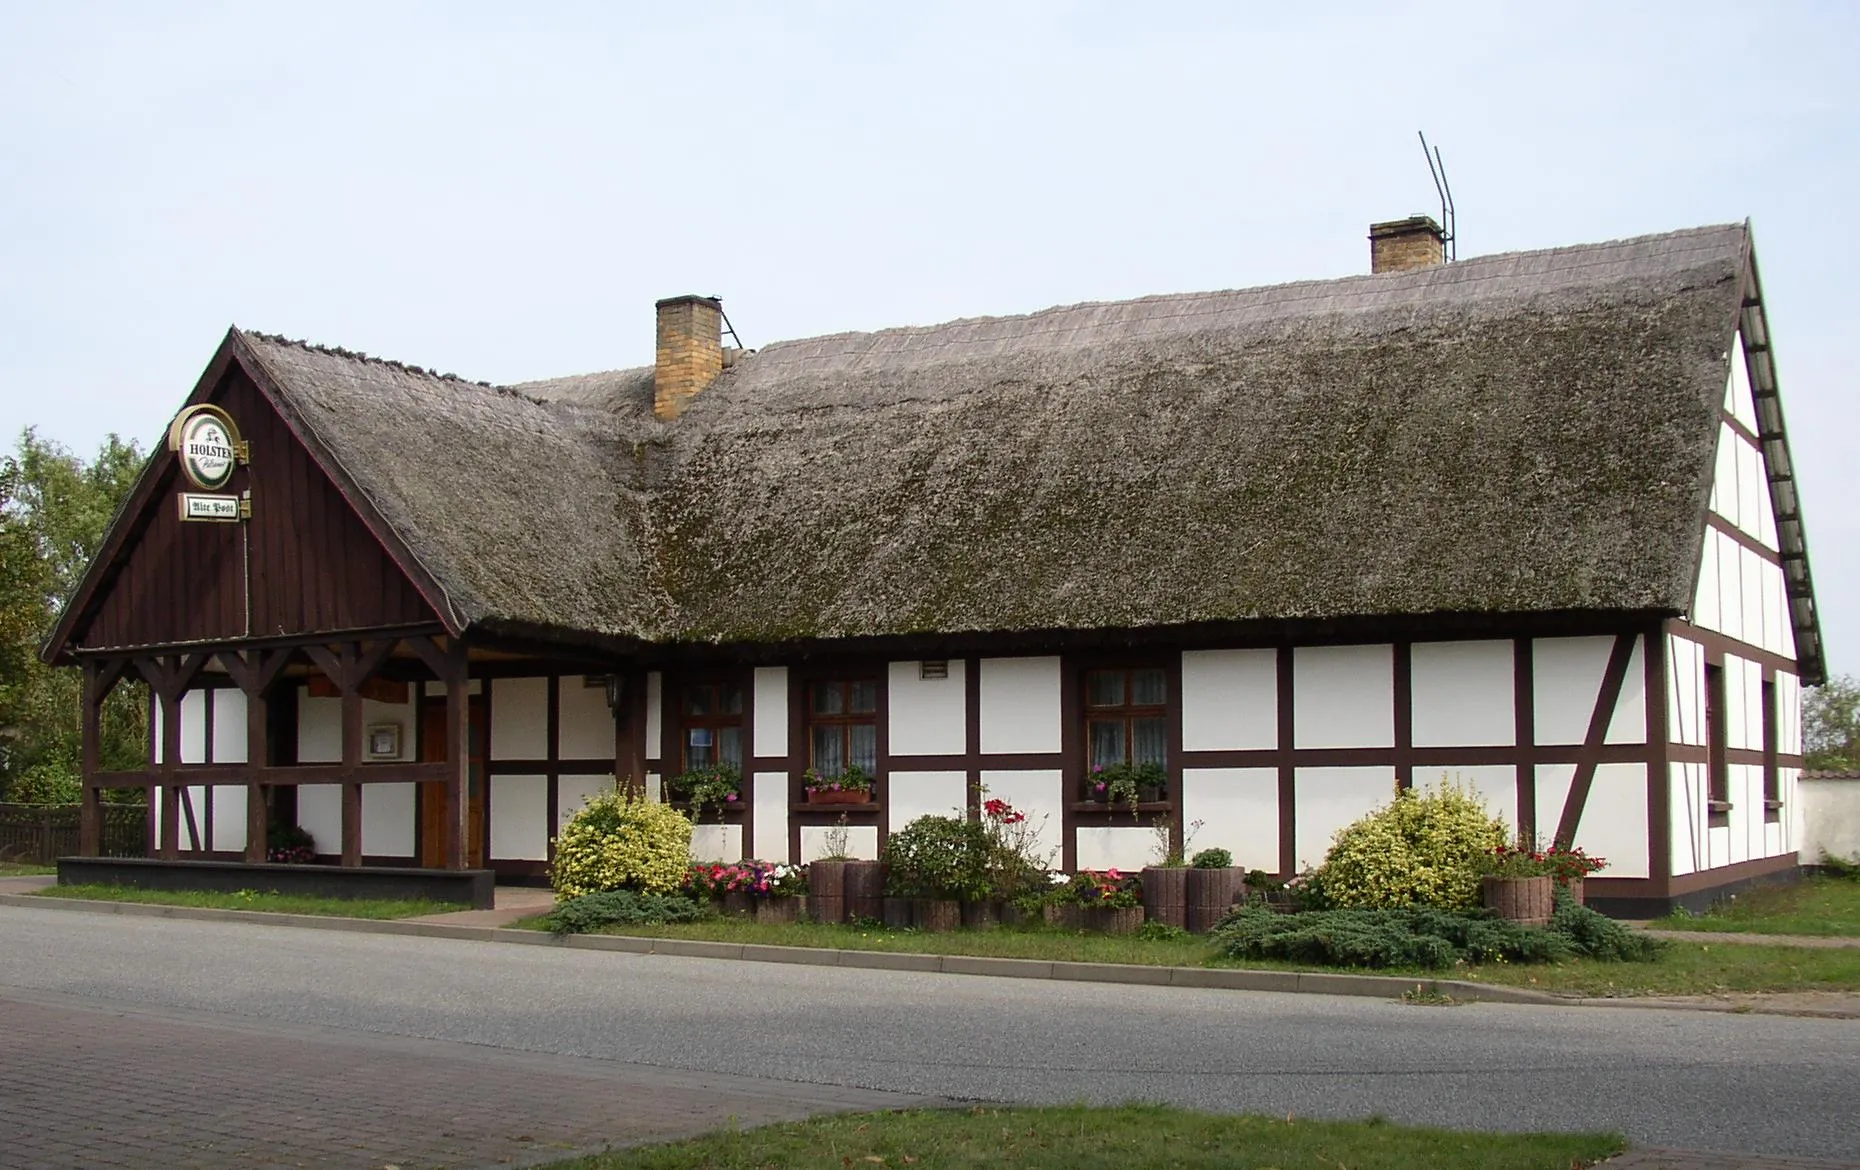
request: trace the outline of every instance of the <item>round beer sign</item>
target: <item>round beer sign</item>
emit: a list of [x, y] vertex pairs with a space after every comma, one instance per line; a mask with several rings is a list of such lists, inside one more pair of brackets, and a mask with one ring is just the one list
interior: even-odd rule
[[239, 440], [236, 429], [229, 418], [217, 408], [204, 406], [192, 409], [177, 420], [170, 438], [171, 445], [179, 456], [182, 469], [187, 479], [200, 490], [211, 491], [226, 487], [237, 465]]

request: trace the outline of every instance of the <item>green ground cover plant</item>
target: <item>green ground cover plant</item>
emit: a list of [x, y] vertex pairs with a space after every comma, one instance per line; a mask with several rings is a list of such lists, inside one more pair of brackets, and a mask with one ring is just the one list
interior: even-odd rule
[[269, 891], [248, 890], [231, 892], [179, 891], [152, 890], [110, 885], [63, 885], [30, 892], [35, 897], [109, 901], [336, 917], [395, 919], [458, 911], [467, 908], [457, 904], [421, 900], [347, 899], [282, 894]]
[[1563, 898], [1548, 928], [1534, 929], [1478, 912], [1452, 912], [1423, 907], [1310, 911], [1286, 915], [1248, 906], [1231, 914], [1212, 932], [1212, 942], [1232, 957], [1283, 959], [1333, 967], [1438, 969], [1489, 963], [1546, 963], [1576, 958], [1645, 962], [1655, 960], [1663, 944]]
[[1816, 876], [1788, 885], [1754, 889], [1717, 904], [1704, 915], [1673, 915], [1649, 924], [1656, 929], [1735, 932], [1832, 937], [1860, 937], [1860, 879]]
[[56, 866], [16, 863], [0, 863], [0, 877], [31, 876], [40, 876], [56, 874]]
[[583, 933], [616, 924], [658, 924], [698, 921], [710, 913], [708, 908], [683, 895], [644, 894], [629, 890], [610, 890], [582, 896], [559, 904], [540, 919], [544, 925], [556, 934]]
[[1191, 1166], [1286, 1170], [1413, 1170], [1565, 1170], [1593, 1165], [1625, 1149], [1624, 1139], [1612, 1134], [1487, 1134], [1398, 1125], [1379, 1119], [1338, 1121], [1215, 1115], [1161, 1106], [1135, 1104], [1111, 1107], [1077, 1105], [1041, 1108], [973, 1107], [961, 1110], [920, 1110], [836, 1116], [716, 1134], [662, 1146], [637, 1148], [556, 1164], [556, 1170], [688, 1170], [756, 1170], [768, 1166], [1022, 1167], [1034, 1170], [1146, 1170]]

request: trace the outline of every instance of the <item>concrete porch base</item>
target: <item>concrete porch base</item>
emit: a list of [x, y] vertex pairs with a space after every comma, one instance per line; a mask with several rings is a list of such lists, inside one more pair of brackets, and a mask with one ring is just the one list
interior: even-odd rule
[[63, 857], [57, 860], [59, 885], [106, 884], [148, 889], [229, 892], [252, 890], [322, 897], [357, 899], [420, 899], [456, 903], [480, 910], [494, 907], [495, 874], [487, 869], [456, 871], [406, 867], [251, 864], [225, 861]]

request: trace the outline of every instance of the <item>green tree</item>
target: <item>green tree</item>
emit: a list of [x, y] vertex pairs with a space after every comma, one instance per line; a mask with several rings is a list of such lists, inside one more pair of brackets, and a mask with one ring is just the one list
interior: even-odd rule
[[[39, 802], [75, 801], [81, 756], [81, 674], [74, 669], [47, 667], [38, 660], [38, 650], [101, 544], [104, 533], [139, 472], [144, 458], [136, 446], [110, 434], [89, 464], [27, 428], [10, 456], [0, 457], [0, 799]], [[102, 712], [101, 763], [107, 769], [136, 769], [147, 759], [147, 692], [140, 684], [118, 684]]]
[[1827, 683], [1805, 693], [1803, 706], [1804, 754], [1807, 769], [1860, 771], [1860, 681], [1849, 675], [1830, 677]]

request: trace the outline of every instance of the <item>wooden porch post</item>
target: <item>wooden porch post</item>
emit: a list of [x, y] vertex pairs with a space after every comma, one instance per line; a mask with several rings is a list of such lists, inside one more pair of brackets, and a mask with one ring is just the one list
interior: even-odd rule
[[180, 836], [181, 788], [173, 782], [175, 770], [179, 766], [181, 751], [181, 725], [180, 712], [182, 692], [164, 686], [158, 696], [162, 719], [161, 758], [158, 768], [160, 774], [162, 798], [158, 855], [162, 860], [178, 858]]
[[[246, 749], [247, 765], [255, 776], [270, 763], [268, 706], [268, 690], [259, 685], [245, 691], [247, 710]], [[254, 781], [246, 785], [246, 842], [243, 860], [248, 863], [261, 863], [267, 860], [269, 820], [267, 806], [268, 787]], [[263, 653], [259, 651], [255, 656], [262, 668]], [[263, 674], [261, 669], [255, 671], [255, 676]]]
[[102, 818], [100, 790], [94, 786], [100, 762], [100, 709], [102, 701], [99, 666], [94, 660], [86, 660], [83, 665], [81, 752], [81, 798], [79, 854], [85, 857], [101, 857]]
[[[345, 667], [351, 667], [338, 682], [341, 687], [341, 761], [347, 775], [354, 776], [361, 769], [364, 731], [362, 697], [360, 691], [361, 680], [351, 665], [353, 656], [350, 648], [345, 646], [342, 652]], [[362, 849], [361, 784], [358, 779], [347, 779], [342, 785], [341, 804], [342, 844], [341, 865], [354, 868], [361, 864]]]
[[470, 704], [467, 650], [461, 638], [449, 638], [445, 651], [446, 721], [447, 764], [444, 841], [444, 867], [451, 870], [466, 869], [466, 843], [469, 838], [469, 808], [468, 793], [470, 756], [469, 708]]

